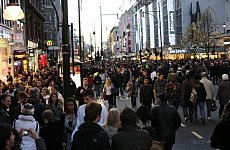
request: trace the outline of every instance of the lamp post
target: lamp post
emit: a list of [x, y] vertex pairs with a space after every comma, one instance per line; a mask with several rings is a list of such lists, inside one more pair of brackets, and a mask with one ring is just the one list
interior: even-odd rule
[[64, 93], [64, 97], [66, 100], [69, 96], [70, 97], [71, 92], [70, 89], [70, 57], [69, 34], [68, 17], [68, 1], [64, 0], [62, 0], [62, 11], [63, 15], [62, 20], [62, 51], [63, 57], [63, 80], [64, 86], [63, 84]]
[[23, 11], [20, 6], [18, 2], [18, 0], [9, 0], [9, 4], [7, 4], [6, 8], [3, 12], [3, 17], [4, 19], [13, 21], [23, 19], [25, 16]]
[[[103, 37], [102, 33], [103, 35], [102, 30], [102, 16], [112, 16], [116, 15], [118, 19], [118, 14], [102, 14], [101, 5], [100, 7], [100, 22], [101, 34], [101, 44], [100, 42], [101, 48], [101, 54], [103, 54], [103, 41], [102, 43], [103, 38], [102, 37]], [[102, 65], [104, 65], [103, 63]], [[103, 55], [102, 56], [103, 58]]]
[[84, 63], [84, 55], [82, 59], [82, 51], [81, 38], [81, 11], [80, 4], [80, 0], [78, 0], [78, 14], [79, 28], [79, 47], [80, 61], [83, 61]]

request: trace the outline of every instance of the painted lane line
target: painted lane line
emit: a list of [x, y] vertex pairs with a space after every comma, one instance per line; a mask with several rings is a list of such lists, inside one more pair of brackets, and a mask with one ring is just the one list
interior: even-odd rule
[[192, 131], [190, 132], [198, 138], [201, 139], [203, 139], [203, 137], [201, 135], [194, 131]]

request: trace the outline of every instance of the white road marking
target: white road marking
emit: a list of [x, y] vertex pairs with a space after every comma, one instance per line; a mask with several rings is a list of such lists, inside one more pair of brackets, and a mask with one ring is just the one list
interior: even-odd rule
[[201, 135], [194, 131], [192, 131], [190, 132], [198, 138], [201, 139], [203, 139], [203, 137]]
[[181, 124], [182, 127], [186, 127], [186, 125], [182, 123]]

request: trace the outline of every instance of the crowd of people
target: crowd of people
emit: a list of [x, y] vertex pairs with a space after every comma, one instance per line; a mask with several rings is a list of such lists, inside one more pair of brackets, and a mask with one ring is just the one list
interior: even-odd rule
[[[174, 61], [156, 61], [143, 63], [139, 63], [135, 61], [108, 61], [103, 64], [93, 65], [89, 63], [83, 64], [82, 77], [82, 86], [77, 87], [73, 80], [70, 81], [71, 97], [67, 98], [62, 97], [63, 91], [62, 80], [55, 69], [48, 69], [26, 72], [18, 74], [13, 78], [9, 72], [5, 82], [0, 80], [0, 94], [1, 98], [0, 109], [0, 149], [4, 149], [41, 150], [45, 149], [52, 150], [64, 150], [87, 149], [110, 150], [150, 149], [154, 145], [151, 141], [156, 141], [163, 145], [165, 150], [171, 150], [175, 141], [176, 130], [181, 126], [181, 118], [177, 110], [180, 106], [183, 108], [184, 122], [201, 122], [204, 126], [208, 120], [212, 120], [211, 112], [214, 100], [215, 99], [219, 100], [220, 107], [219, 112], [219, 116], [222, 120], [215, 129], [211, 141], [212, 147], [223, 149], [229, 146], [227, 142], [223, 143], [219, 140], [222, 133], [230, 129], [220, 127], [229, 125], [229, 107], [230, 93], [229, 89], [230, 83], [229, 78], [230, 66], [228, 61], [216, 60], [176, 60]], [[117, 98], [123, 99], [129, 97], [132, 108], [127, 107], [120, 112], [117, 108]], [[144, 125], [144, 127], [137, 124], [140, 115], [142, 120], [148, 120], [152, 123], [149, 128]], [[107, 100], [109, 105], [107, 109], [103, 103], [96, 102], [99, 98]], [[217, 96], [214, 95], [213, 84], [219, 85]], [[142, 106], [137, 109], [137, 101], [138, 97]], [[207, 107], [207, 112], [204, 111], [205, 104]], [[199, 107], [199, 116], [197, 113]]]

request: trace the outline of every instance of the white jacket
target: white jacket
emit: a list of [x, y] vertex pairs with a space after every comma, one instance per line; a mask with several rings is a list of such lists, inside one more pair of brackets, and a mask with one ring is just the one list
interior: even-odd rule
[[208, 77], [202, 77], [201, 81], [200, 79], [201, 84], [202, 82], [205, 88], [206, 92], [207, 96], [206, 94], [206, 99], [212, 99], [213, 97], [213, 85], [211, 81], [206, 78]]
[[[35, 120], [33, 116], [31, 115], [21, 115], [18, 117], [20, 118], [15, 121], [14, 122], [13, 126], [19, 133], [21, 129], [28, 129], [32, 128], [34, 130], [39, 134], [40, 128], [39, 123], [36, 121]], [[22, 138], [22, 142], [21, 146], [22, 150], [37, 150], [35, 140], [30, 136], [23, 136]]]

